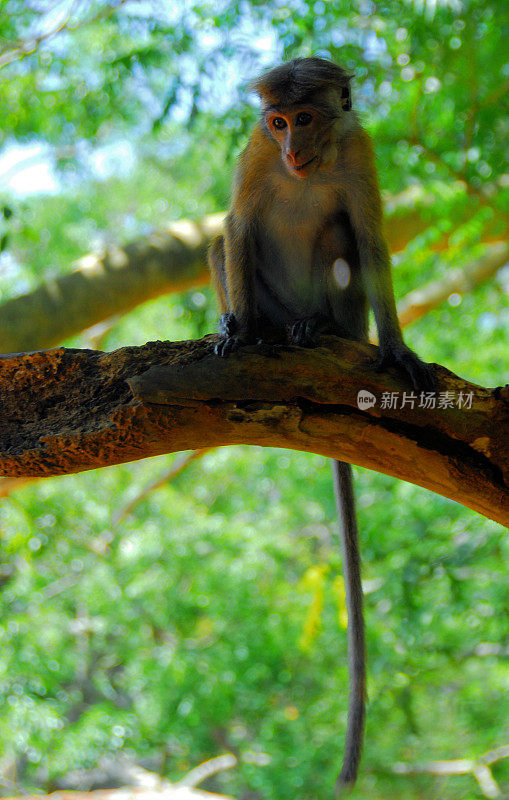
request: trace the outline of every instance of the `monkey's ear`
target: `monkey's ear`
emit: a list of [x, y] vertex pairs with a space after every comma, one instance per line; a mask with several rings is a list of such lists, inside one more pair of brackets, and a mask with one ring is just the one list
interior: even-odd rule
[[351, 96], [349, 87], [341, 87], [341, 103], [343, 110], [348, 111], [352, 110]]

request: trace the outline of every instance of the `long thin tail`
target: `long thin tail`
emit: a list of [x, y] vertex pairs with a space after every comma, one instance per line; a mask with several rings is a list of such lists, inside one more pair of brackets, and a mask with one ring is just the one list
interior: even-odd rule
[[347, 728], [342, 768], [336, 783], [337, 794], [345, 787], [352, 786], [355, 782], [361, 757], [365, 717], [366, 679], [366, 665], [362, 586], [361, 581], [360, 558], [352, 470], [349, 464], [333, 460], [332, 465], [333, 477], [340, 527], [343, 555], [343, 565], [348, 616], [348, 627], [347, 631], [348, 645], [349, 678], [350, 684]]

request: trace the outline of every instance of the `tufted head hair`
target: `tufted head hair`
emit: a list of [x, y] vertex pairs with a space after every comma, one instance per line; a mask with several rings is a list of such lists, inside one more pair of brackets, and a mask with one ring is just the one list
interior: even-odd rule
[[297, 58], [273, 68], [251, 82], [248, 89], [256, 92], [262, 99], [264, 109], [274, 106], [279, 108], [312, 102], [330, 108], [332, 94], [343, 98], [342, 105], [345, 110], [350, 110], [350, 81], [352, 76], [341, 67], [330, 61], [319, 57]]

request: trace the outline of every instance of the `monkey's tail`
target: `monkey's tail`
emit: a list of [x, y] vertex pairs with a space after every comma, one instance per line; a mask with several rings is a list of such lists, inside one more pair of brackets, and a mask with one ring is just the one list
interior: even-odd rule
[[361, 757], [365, 718], [366, 680], [366, 665], [362, 586], [361, 581], [360, 557], [352, 471], [350, 464], [334, 460], [332, 464], [333, 478], [341, 535], [348, 624], [347, 632], [348, 646], [349, 678], [350, 683], [347, 728], [342, 768], [336, 783], [336, 793], [355, 783]]

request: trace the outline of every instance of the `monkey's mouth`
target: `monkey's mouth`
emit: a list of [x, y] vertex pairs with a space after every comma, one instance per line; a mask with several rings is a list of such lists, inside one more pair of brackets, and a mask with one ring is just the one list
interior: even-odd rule
[[313, 162], [316, 160], [317, 156], [313, 156], [309, 161], [297, 166], [292, 166], [291, 169], [296, 172], [302, 171], [303, 170]]

